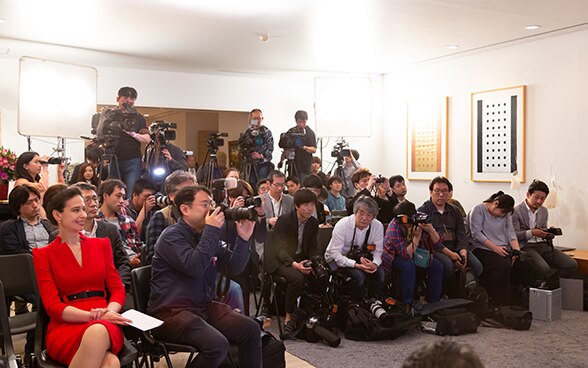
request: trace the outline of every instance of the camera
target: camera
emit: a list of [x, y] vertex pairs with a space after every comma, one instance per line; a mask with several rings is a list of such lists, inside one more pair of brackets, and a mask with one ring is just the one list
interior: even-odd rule
[[380, 176], [379, 174], [377, 178], [376, 176], [375, 183], [380, 184], [384, 183], [386, 180], [385, 176], [384, 178], [380, 173]]
[[339, 165], [343, 163], [344, 157], [350, 156], [350, 151], [348, 147], [348, 144], [344, 141], [346, 140], [342, 140], [337, 142], [334, 146], [332, 151], [331, 152], [331, 157], [336, 158], [336, 161]]
[[177, 125], [176, 123], [159, 120], [152, 123], [149, 127], [150, 135], [152, 140], [155, 141], [159, 139], [160, 144], [165, 145], [167, 141], [171, 141], [176, 139], [176, 131], [171, 129], [176, 129]]
[[363, 258], [373, 261], [373, 256], [372, 252], [376, 249], [375, 244], [368, 244], [364, 247], [361, 247], [357, 245], [353, 245], [347, 255], [347, 258], [353, 259], [354, 260], [358, 263], [360, 263], [360, 259]]
[[[245, 207], [228, 207], [222, 204], [218, 206], [220, 207], [225, 216], [225, 220], [230, 221], [237, 221], [244, 220], [257, 221], [257, 212], [253, 206]], [[211, 209], [210, 214], [215, 210]]]
[[366, 302], [369, 310], [380, 322], [384, 327], [392, 326], [394, 323], [394, 317], [384, 308], [383, 304], [380, 300], [372, 299]]
[[143, 118], [132, 105], [125, 103], [123, 105], [123, 109], [115, 108], [103, 108], [101, 112], [93, 115], [91, 123], [92, 128], [91, 133], [96, 136], [95, 140], [97, 144], [106, 150], [115, 148], [118, 143], [118, 135], [124, 131], [131, 131], [137, 121]]
[[514, 249], [509, 246], [510, 247], [506, 247], [506, 252], [507, 250], [508, 254], [507, 258], [518, 257], [521, 255], [521, 251], [516, 249]]
[[303, 266], [308, 268], [309, 266], [312, 270], [312, 272], [315, 278], [321, 278], [325, 276], [327, 276], [327, 269], [324, 264], [324, 261], [322, 257], [318, 255], [314, 255], [316, 256], [311, 257], [311, 259], [304, 262]]
[[545, 231], [554, 236], [559, 236], [563, 235], [563, 233], [561, 228], [556, 228], [552, 227], [545, 230]]
[[68, 159], [64, 157], [51, 157], [46, 161], [40, 160], [39, 162], [42, 164], [58, 164], [67, 162]]
[[216, 133], [212, 132], [214, 133], [209, 133], [209, 136], [207, 141], [206, 144], [210, 153], [215, 155], [218, 151], [219, 147], [223, 146], [224, 144], [224, 139], [220, 137], [228, 137], [228, 133]]
[[421, 212], [416, 212], [416, 213], [410, 216], [406, 215], [398, 215], [396, 218], [399, 223], [404, 224], [409, 224], [413, 225], [424, 224], [430, 223], [430, 218], [428, 214]]
[[280, 134], [279, 147], [283, 149], [292, 149], [303, 146], [303, 143], [300, 138], [306, 135], [306, 129], [302, 128], [294, 127], [287, 131], [288, 132]]
[[244, 206], [247, 207], [251, 206], [256, 207], [260, 207], [262, 204], [262, 200], [260, 196], [245, 196], [244, 199]]

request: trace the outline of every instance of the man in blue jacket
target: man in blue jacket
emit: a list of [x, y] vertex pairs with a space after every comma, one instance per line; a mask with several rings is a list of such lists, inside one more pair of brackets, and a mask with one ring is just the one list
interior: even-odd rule
[[190, 186], [181, 189], [175, 196], [174, 203], [182, 216], [178, 223], [167, 228], [156, 242], [152, 266], [151, 293], [148, 307], [150, 314], [164, 321], [163, 325], [154, 331], [155, 336], [168, 341], [195, 346], [200, 352], [189, 367], [215, 367], [220, 365], [227, 355], [230, 342], [239, 345], [239, 362], [242, 367], [261, 368], [261, 341], [259, 325], [253, 320], [234, 311], [227, 305], [214, 301], [216, 294], [215, 280], [218, 268], [226, 267], [228, 273], [236, 275], [243, 271], [249, 257], [249, 241], [254, 229], [254, 221], [240, 220], [236, 225], [237, 236], [235, 243], [228, 247], [224, 247], [220, 240], [221, 230], [225, 222], [224, 215], [218, 207], [210, 214], [212, 203], [211, 192], [203, 186]]

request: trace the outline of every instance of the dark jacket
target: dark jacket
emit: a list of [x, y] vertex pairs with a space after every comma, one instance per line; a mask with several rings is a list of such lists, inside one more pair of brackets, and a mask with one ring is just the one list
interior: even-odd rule
[[[23, 221], [19, 218], [5, 221], [0, 227], [0, 255], [4, 255], [24, 253], [32, 254], [32, 251], [29, 246], [26, 237]], [[49, 242], [52, 242], [51, 234], [54, 229], [48, 220], [44, 219], [39, 219], [49, 235]]]
[[[97, 221], [96, 238], [109, 238], [113, 255], [113, 260], [115, 267], [117, 270], [125, 287], [126, 292], [130, 293], [132, 289], [131, 282], [131, 267], [129, 260], [123, 247], [123, 243], [116, 225], [107, 222]], [[56, 229], [50, 236], [49, 241], [52, 242], [59, 233]]]
[[229, 274], [238, 274], [242, 272], [249, 258], [249, 243], [237, 236], [235, 247], [224, 247], [220, 240], [221, 229], [206, 225], [202, 234], [198, 233], [181, 218], [178, 223], [165, 229], [157, 241], [152, 266], [151, 291], [148, 308], [150, 314], [156, 315], [160, 312], [175, 309], [205, 309], [216, 296], [216, 278], [219, 265], [225, 264]]
[[267, 247], [273, 249], [268, 254], [266, 258], [267, 263], [266, 268], [268, 272], [272, 273], [282, 264], [289, 267], [295, 260], [298, 261], [309, 259], [313, 256], [318, 254], [318, 246], [317, 244], [319, 224], [316, 218], [310, 217], [307, 221], [304, 227], [302, 242], [302, 250], [301, 254], [295, 256], [298, 246], [298, 221], [296, 211], [294, 211], [279, 217], [273, 229], [273, 244]]
[[389, 196], [387, 193], [388, 200], [384, 200], [376, 195], [375, 196], [367, 189], [365, 188], [358, 192], [357, 192], [355, 196], [351, 198], [346, 201], [346, 208], [349, 216], [353, 214], [353, 209], [355, 201], [361, 196], [363, 195], [374, 199], [378, 205], [379, 210], [377, 218], [382, 224], [387, 224], [391, 222], [394, 217], [393, 212], [394, 207], [398, 204], [398, 200], [395, 195]]
[[[469, 243], [462, 216], [458, 208], [448, 203], [446, 203], [444, 212], [441, 214], [431, 200], [427, 200], [417, 211], [429, 214], [431, 223], [439, 235], [444, 246], [455, 252], [458, 252], [462, 249], [469, 249]], [[439, 251], [443, 249], [443, 248], [435, 250]]]

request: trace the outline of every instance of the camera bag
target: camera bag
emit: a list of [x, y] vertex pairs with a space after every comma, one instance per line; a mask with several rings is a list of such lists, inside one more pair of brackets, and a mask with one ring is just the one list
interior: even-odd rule
[[426, 243], [425, 247], [417, 246], [413, 254], [413, 261], [418, 268], [427, 269], [432, 261], [432, 253], [433, 249], [428, 238], [425, 242]]
[[344, 332], [344, 336], [348, 339], [358, 341], [368, 341], [394, 339], [402, 335], [411, 329], [419, 325], [419, 319], [414, 317], [409, 313], [404, 311], [399, 307], [395, 306], [388, 310], [394, 317], [394, 323], [386, 327], [382, 326], [378, 318], [368, 310], [357, 304], [351, 304], [348, 311], [348, 316]]
[[[285, 355], [285, 346], [283, 342], [277, 339], [269, 332], [263, 330], [261, 331], [262, 351], [262, 368], [286, 368]], [[230, 360], [227, 357], [220, 367], [230, 367], [239, 366], [238, 351], [238, 346], [232, 343], [229, 350]]]
[[477, 329], [480, 324], [480, 321], [474, 313], [470, 312], [464, 308], [451, 308], [437, 311], [430, 316], [430, 319], [436, 322], [435, 330], [435, 334], [443, 336], [446, 335], [456, 336], [471, 333], [477, 332]]

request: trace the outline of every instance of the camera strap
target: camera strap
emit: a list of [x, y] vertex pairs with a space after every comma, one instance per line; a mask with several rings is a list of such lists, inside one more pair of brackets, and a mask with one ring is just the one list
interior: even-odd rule
[[[370, 224], [367, 230], [363, 244], [360, 249], [367, 250], [367, 246], [370, 234], [371, 228], [371, 224]], [[355, 243], [355, 239], [357, 228], [355, 225], [352, 239], [351, 244], [350, 252], [355, 248], [360, 248], [358, 244], [357, 246]]]

